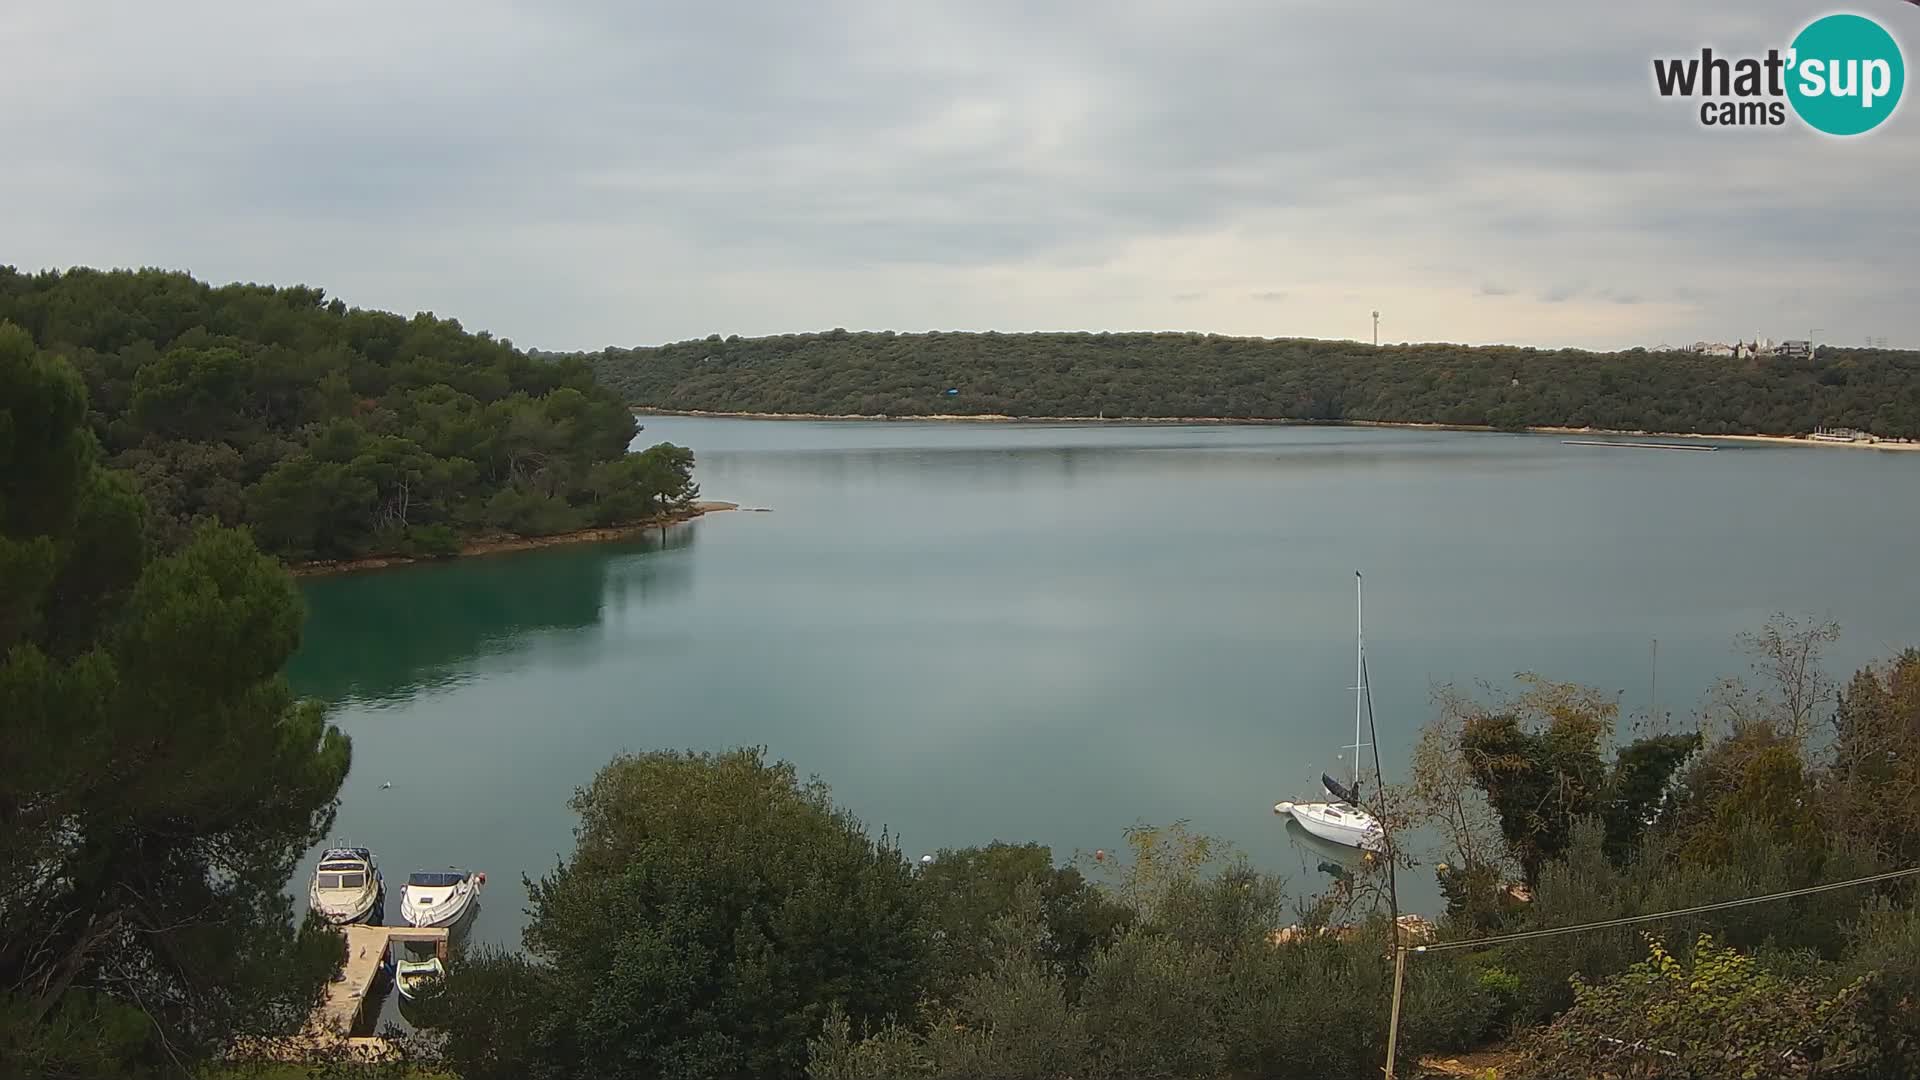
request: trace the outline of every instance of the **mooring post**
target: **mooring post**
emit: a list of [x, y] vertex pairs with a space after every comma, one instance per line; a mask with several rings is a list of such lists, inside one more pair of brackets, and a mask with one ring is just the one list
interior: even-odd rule
[[1397, 1039], [1406, 961], [1406, 947], [1395, 944], [1395, 967], [1385, 1070], [1385, 1080], [1393, 1080], [1395, 1073], [1395, 1060], [1397, 1052]]

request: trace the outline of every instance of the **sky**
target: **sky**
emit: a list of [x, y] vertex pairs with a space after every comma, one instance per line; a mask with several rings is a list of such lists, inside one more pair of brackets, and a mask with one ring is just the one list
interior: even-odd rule
[[[1375, 308], [1381, 340], [1621, 347], [1764, 336], [1920, 346], [1920, 100], [1866, 136], [1837, 140], [1801, 126], [1707, 129], [1692, 104], [1654, 94], [1653, 58], [1780, 49], [1825, 6], [1774, 0], [1386, 3], [1191, 0], [1018, 3], [843, 2], [658, 4], [617, 0], [265, 3], [68, 0], [0, 5], [0, 261], [24, 269], [161, 265], [211, 280], [314, 285], [357, 306], [449, 316], [531, 348], [572, 349], [814, 330], [1192, 330], [1249, 336], [1370, 339]], [[1863, 0], [1850, 9], [1877, 19], [1920, 56], [1920, 5]]]

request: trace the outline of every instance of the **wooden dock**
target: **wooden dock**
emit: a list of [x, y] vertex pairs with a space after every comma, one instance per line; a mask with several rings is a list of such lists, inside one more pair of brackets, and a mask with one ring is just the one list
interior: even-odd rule
[[347, 950], [342, 979], [328, 984], [325, 998], [309, 1022], [309, 1030], [316, 1034], [344, 1037], [350, 1034], [365, 1005], [366, 998], [392, 945], [397, 942], [435, 944], [437, 954], [445, 963], [450, 932], [447, 928], [383, 927], [356, 924], [345, 927]]
[[236, 1060], [264, 1059], [285, 1062], [320, 1060], [343, 1052], [352, 1060], [370, 1062], [386, 1060], [392, 1053], [384, 1037], [353, 1036], [387, 955], [395, 943], [434, 944], [436, 954], [445, 964], [449, 945], [449, 928], [387, 927], [354, 924], [342, 928], [347, 947], [340, 978], [328, 983], [322, 1000], [299, 1035], [288, 1037], [247, 1037], [237, 1040], [229, 1055]]

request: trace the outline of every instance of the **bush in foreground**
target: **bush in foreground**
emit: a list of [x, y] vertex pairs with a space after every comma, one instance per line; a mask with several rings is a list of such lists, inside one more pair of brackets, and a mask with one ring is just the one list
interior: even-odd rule
[[823, 784], [799, 781], [790, 765], [766, 763], [758, 750], [720, 754], [652, 753], [618, 757], [572, 800], [580, 819], [574, 856], [550, 875], [531, 883], [526, 959], [496, 956], [457, 966], [444, 992], [426, 1006], [430, 1022], [445, 1031], [448, 1064], [463, 1077], [593, 1077], [597, 1080], [667, 1076], [796, 1076], [831, 1009], [868, 1024], [913, 1011], [928, 956], [909, 868], [884, 835], [876, 842], [849, 814], [834, 807]]

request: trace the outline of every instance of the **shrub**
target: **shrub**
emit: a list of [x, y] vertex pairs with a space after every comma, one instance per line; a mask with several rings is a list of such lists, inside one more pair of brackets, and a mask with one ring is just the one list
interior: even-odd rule
[[1856, 1011], [1858, 984], [1824, 997], [1810, 983], [1781, 978], [1735, 950], [1702, 935], [1685, 961], [1650, 941], [1648, 958], [1598, 985], [1574, 979], [1575, 1006], [1529, 1041], [1520, 1077], [1558, 1080], [1567, 1076], [1631, 1075], [1636, 1077], [1699, 1080], [1738, 1080], [1799, 1074], [1816, 1062], [1826, 1074], [1859, 1067], [1868, 1062], [1867, 1033]]
[[1920, 909], [1896, 907], [1884, 900], [1869, 908], [1848, 930], [1854, 951], [1831, 975], [1832, 983], [1843, 986], [1861, 980], [1860, 1017], [1868, 1031], [1870, 1042], [1883, 1076], [1920, 1076]]
[[983, 847], [942, 850], [916, 874], [915, 887], [926, 913], [933, 960], [929, 983], [936, 994], [959, 986], [964, 978], [988, 971], [993, 947], [992, 923], [1014, 909], [1016, 895], [1023, 884], [1033, 884], [1044, 934], [1035, 947], [1042, 961], [1077, 985], [1097, 948], [1113, 941], [1131, 920], [1131, 911], [1105, 896], [1073, 866], [1055, 867], [1050, 849], [1038, 844], [1015, 845], [997, 842]]
[[451, 527], [445, 525], [409, 526], [407, 540], [407, 548], [414, 555], [427, 558], [444, 558], [458, 555], [462, 551], [463, 543], [458, 533]]
[[[859, 1024], [911, 1013], [927, 959], [909, 869], [884, 834], [876, 843], [852, 817], [833, 806], [823, 785], [798, 781], [791, 766], [765, 764], [758, 750], [719, 754], [654, 753], [617, 758], [571, 801], [581, 820], [572, 859], [529, 887], [528, 963], [521, 968], [453, 968], [443, 1017], [453, 1067], [462, 1074], [521, 1057], [551, 1077], [799, 1076], [809, 1045], [834, 1007]], [[537, 988], [541, 1004], [518, 1013], [489, 1003], [527, 1000]], [[507, 985], [475, 989], [482, 977]]]

